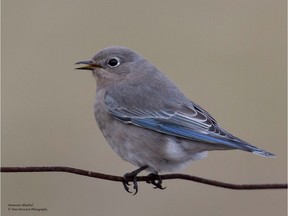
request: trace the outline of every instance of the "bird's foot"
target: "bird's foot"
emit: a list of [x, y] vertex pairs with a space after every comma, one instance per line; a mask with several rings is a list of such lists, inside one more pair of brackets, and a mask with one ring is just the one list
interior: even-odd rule
[[126, 173], [123, 177], [123, 181], [122, 181], [124, 188], [128, 193], [133, 193], [129, 190], [129, 186], [131, 185], [128, 180], [132, 178], [133, 186], [133, 188], [135, 191], [133, 195], [137, 194], [138, 190], [137, 176], [136, 175], [132, 176], [134, 175], [131, 175], [131, 173]]
[[163, 187], [162, 184], [162, 180], [160, 176], [156, 173], [157, 174], [153, 173], [150, 173], [148, 176], [152, 179], [150, 180], [145, 181], [150, 184], [154, 185], [154, 189], [159, 189], [163, 190], [167, 187]]
[[126, 173], [123, 177], [122, 183], [123, 183], [124, 188], [128, 193], [132, 193], [129, 189], [130, 184], [129, 181], [132, 181], [133, 183], [133, 187], [134, 191], [133, 195], [136, 195], [138, 191], [137, 174], [138, 174], [142, 171], [146, 169], [149, 166], [144, 166], [140, 167], [140, 168], [129, 173]]

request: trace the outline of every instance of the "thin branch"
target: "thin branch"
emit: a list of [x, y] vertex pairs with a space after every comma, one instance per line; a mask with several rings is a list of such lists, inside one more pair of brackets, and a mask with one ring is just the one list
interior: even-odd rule
[[[279, 184], [233, 184], [212, 180], [184, 174], [167, 174], [159, 176], [164, 180], [179, 179], [192, 181], [213, 186], [225, 188], [230, 189], [239, 190], [274, 189], [287, 189], [288, 186], [287, 183]], [[123, 176], [117, 176], [105, 174], [74, 168], [68, 167], [54, 166], [52, 167], [1, 167], [1, 172], [11, 173], [22, 172], [66, 172], [84, 176], [113, 181], [119, 182], [123, 182]], [[136, 181], [145, 181], [152, 180], [150, 176], [139, 176]]]

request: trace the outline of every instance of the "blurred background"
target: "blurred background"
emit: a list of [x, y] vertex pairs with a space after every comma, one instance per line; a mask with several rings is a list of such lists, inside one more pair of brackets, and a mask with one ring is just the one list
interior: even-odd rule
[[[257, 146], [279, 155], [276, 159], [268, 159], [240, 151], [226, 151], [210, 152], [207, 159], [193, 163], [183, 173], [236, 184], [265, 183], [283, 183], [287, 181], [287, 147], [286, 40], [286, 1], [282, 0], [192, 0], [173, 1], [131, 0], [114, 1], [110, 0], [2, 0], [2, 133], [1, 158], [2, 166], [67, 166], [116, 175], [122, 175], [137, 168], [118, 158], [105, 141], [94, 120], [93, 109], [95, 82], [90, 72], [74, 70], [74, 62], [89, 59], [99, 50], [112, 45], [127, 46], [144, 56], [172, 79], [187, 96], [210, 112], [226, 130]], [[233, 191], [180, 180], [164, 181], [163, 185], [167, 187], [165, 191], [155, 190], [147, 183], [139, 183], [140, 190], [136, 197], [126, 193], [120, 183], [112, 182], [64, 173], [2, 173], [2, 215], [110, 215], [166, 215], [210, 215], [257, 216], [286, 215], [287, 190], [275, 190]], [[8, 211], [8, 204], [32, 203], [34, 208], [47, 208], [48, 212], [18, 212]]]

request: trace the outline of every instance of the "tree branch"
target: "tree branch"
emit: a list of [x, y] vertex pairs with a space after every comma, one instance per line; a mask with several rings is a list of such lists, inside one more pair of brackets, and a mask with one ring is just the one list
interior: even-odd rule
[[[160, 175], [161, 179], [165, 180], [174, 179], [180, 179], [185, 180], [192, 181], [213, 186], [225, 188], [230, 189], [239, 190], [274, 189], [287, 189], [287, 183], [279, 184], [233, 184], [212, 180], [184, 174], [166, 174], [164, 175]], [[68, 167], [54, 166], [52, 167], [1, 167], [1, 172], [11, 173], [22, 172], [66, 172], [84, 176], [113, 181], [119, 182], [123, 182], [123, 176], [117, 176], [105, 174], [74, 168]], [[150, 176], [139, 176], [136, 181], [143, 181], [152, 180]]]

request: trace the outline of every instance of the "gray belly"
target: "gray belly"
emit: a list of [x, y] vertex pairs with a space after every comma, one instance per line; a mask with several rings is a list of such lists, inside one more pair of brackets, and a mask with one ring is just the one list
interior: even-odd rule
[[95, 108], [95, 117], [99, 127], [110, 146], [121, 158], [139, 167], [145, 165], [149, 166], [148, 170], [152, 172], [166, 172], [179, 170], [185, 166], [189, 161], [196, 160], [203, 158], [206, 154], [207, 146], [205, 149], [205, 144], [201, 144], [159, 133], [154, 131], [129, 124], [125, 124], [116, 119], [104, 110]]

